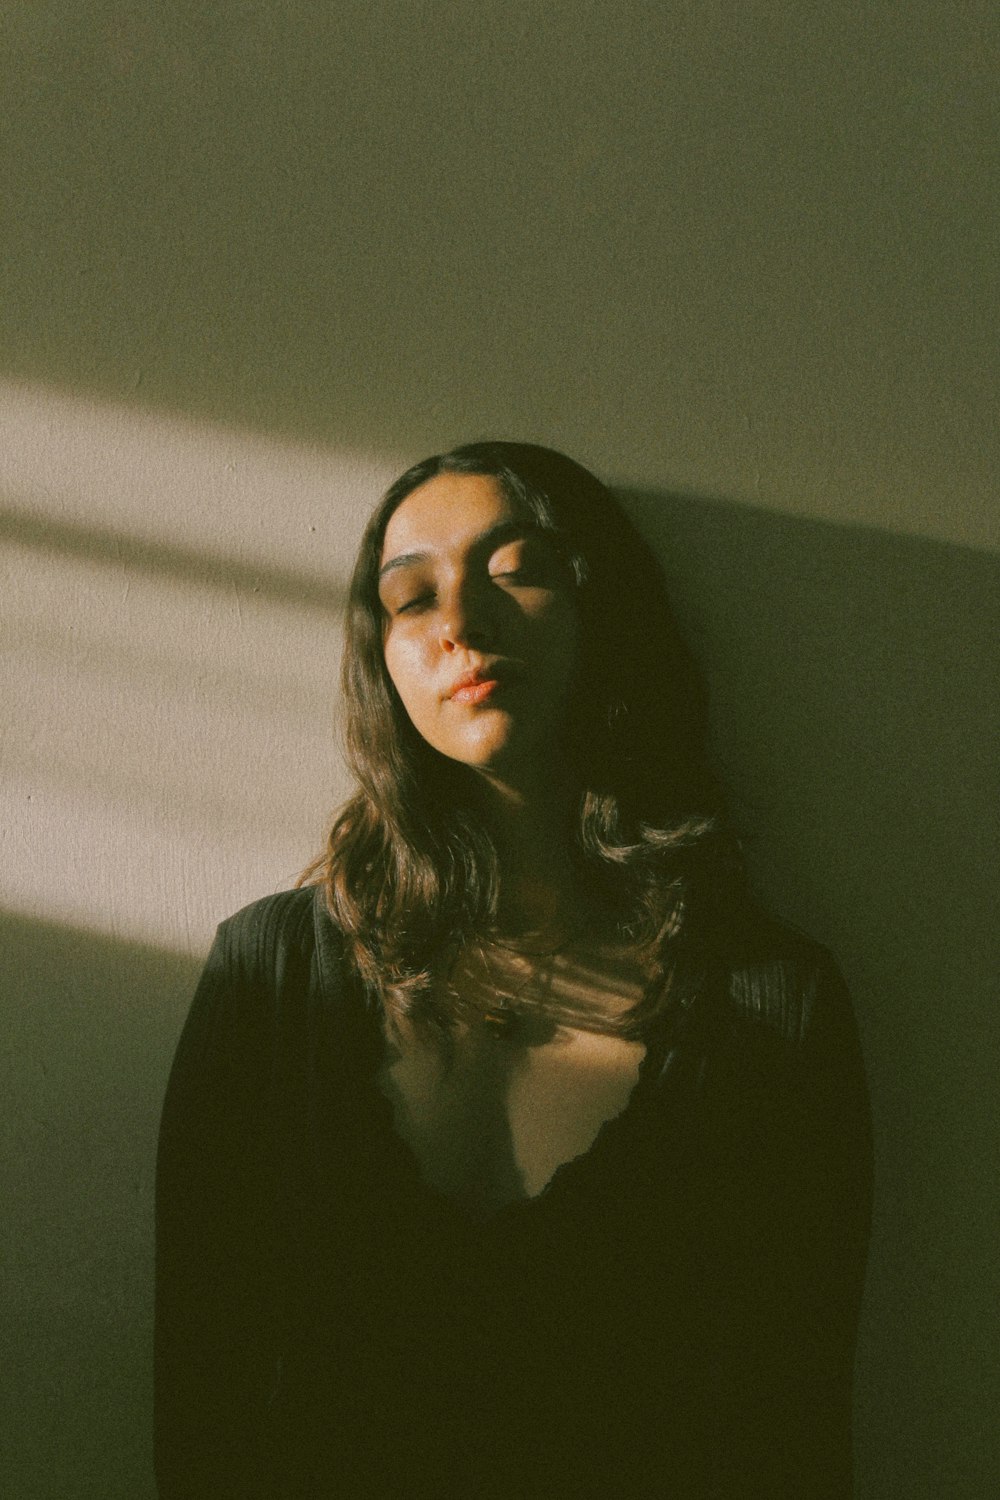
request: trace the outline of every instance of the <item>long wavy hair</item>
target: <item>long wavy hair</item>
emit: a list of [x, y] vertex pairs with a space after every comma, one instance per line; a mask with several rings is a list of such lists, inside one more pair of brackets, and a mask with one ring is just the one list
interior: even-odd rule
[[366, 526], [349, 590], [342, 675], [346, 752], [358, 789], [335, 816], [324, 854], [305, 871], [299, 883], [319, 883], [367, 993], [396, 1022], [402, 1018], [448, 1033], [462, 1013], [463, 1000], [440, 982], [461, 947], [489, 948], [497, 939], [500, 874], [495, 844], [475, 809], [469, 770], [432, 749], [415, 730], [389, 677], [383, 654], [386, 616], [377, 591], [384, 538], [390, 517], [409, 494], [440, 473], [492, 476], [512, 506], [561, 554], [571, 582], [579, 624], [580, 673], [568, 724], [569, 772], [576, 779], [573, 855], [584, 888], [606, 914], [619, 939], [639, 955], [654, 978], [643, 998], [608, 1027], [626, 1036], [642, 1036], [659, 1015], [690, 997], [702, 981], [713, 943], [743, 898], [742, 864], [706, 750], [706, 700], [701, 679], [679, 633], [655, 560], [612, 494], [592, 473], [562, 454], [534, 445], [489, 440], [466, 445], [416, 463], [391, 485]]

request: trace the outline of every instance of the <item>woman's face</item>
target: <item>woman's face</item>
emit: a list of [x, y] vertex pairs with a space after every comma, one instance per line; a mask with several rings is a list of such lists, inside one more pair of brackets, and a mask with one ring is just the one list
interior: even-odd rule
[[416, 730], [430, 746], [451, 759], [512, 783], [543, 776], [551, 766], [576, 678], [578, 623], [569, 574], [548, 540], [517, 512], [492, 476], [442, 473], [412, 491], [393, 513], [384, 535], [379, 592], [386, 616], [384, 654], [388, 673]]

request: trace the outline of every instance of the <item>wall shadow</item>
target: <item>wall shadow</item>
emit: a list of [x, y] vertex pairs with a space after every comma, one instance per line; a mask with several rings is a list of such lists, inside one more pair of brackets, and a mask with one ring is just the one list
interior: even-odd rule
[[41, 517], [15, 507], [0, 508], [0, 539], [50, 555], [135, 570], [148, 576], [216, 590], [233, 589], [272, 602], [337, 615], [343, 607], [347, 591], [340, 582], [328, 581], [293, 570], [244, 564], [197, 549], [133, 536], [119, 530]]
[[2, 1194], [5, 1218], [5, 1428], [0, 1489], [19, 1500], [152, 1500], [151, 1441], [151, 1373], [153, 1205], [156, 1125], [172, 1052], [198, 972], [199, 962], [149, 946], [106, 938], [72, 928], [5, 914], [0, 917], [0, 962], [7, 1048], [3, 1093], [10, 1115]]
[[859, 1494], [874, 1497], [950, 1495], [980, 1500], [1000, 1470], [995, 1414], [1000, 1400], [991, 1334], [1000, 1266], [991, 1214], [1000, 1117], [995, 1079], [997, 1027], [995, 942], [1000, 770], [1000, 560], [957, 547], [676, 496], [632, 492], [627, 507], [661, 559], [681, 622], [708, 676], [716, 750], [758, 888], [771, 906], [834, 947], [855, 996], [872, 1088], [877, 1158], [877, 1203], [860, 1370]]

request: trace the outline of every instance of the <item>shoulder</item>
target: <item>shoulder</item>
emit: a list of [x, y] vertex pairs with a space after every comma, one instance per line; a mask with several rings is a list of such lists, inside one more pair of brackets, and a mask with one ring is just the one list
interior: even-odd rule
[[[807, 1168], [839, 1173], [861, 1203], [869, 1189], [871, 1144], [870, 1109], [862, 1048], [851, 1000], [836, 960], [824, 945], [792, 926], [760, 913], [726, 946], [725, 981], [713, 1009], [717, 1017], [720, 1002], [724, 1018], [716, 1033], [706, 1084], [720, 1116], [741, 1132], [753, 1121], [758, 1140], [781, 1142], [780, 1160], [788, 1161], [792, 1152]], [[725, 1137], [734, 1150], [732, 1135]]]
[[272, 941], [278, 937], [291, 937], [311, 920], [317, 888], [308, 886], [274, 893], [253, 901], [226, 918], [220, 925], [220, 929], [236, 940], [245, 944]]
[[757, 909], [745, 921], [727, 948], [725, 960], [727, 1001], [731, 1017], [786, 1041], [794, 1048], [804, 1048], [817, 1033], [825, 1031], [831, 1023], [839, 1027], [852, 1024], [850, 1000], [837, 963], [830, 950], [804, 932]]
[[220, 924], [209, 963], [223, 972], [229, 993], [257, 1011], [262, 1008], [288, 1027], [316, 1008], [343, 1016], [355, 991], [350, 981], [351, 967], [345, 960], [345, 939], [329, 910], [322, 887], [313, 885], [275, 893], [248, 904]]
[[343, 983], [342, 940], [327, 911], [321, 890], [313, 886], [274, 893], [248, 904], [221, 922], [187, 1015], [175, 1066], [219, 1067], [231, 1072], [255, 1076], [280, 1054], [296, 1054], [315, 1041], [317, 1013], [345, 1009], [347, 986]]
[[318, 891], [312, 886], [277, 892], [254, 901], [220, 922], [216, 939], [229, 974], [234, 980], [253, 981], [277, 975], [296, 960], [309, 962], [315, 942], [315, 912]]

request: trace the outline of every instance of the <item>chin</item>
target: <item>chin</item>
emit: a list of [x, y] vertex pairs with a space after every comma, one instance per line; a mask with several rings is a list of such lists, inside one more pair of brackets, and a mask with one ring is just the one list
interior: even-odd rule
[[523, 757], [512, 753], [509, 745], [493, 742], [460, 746], [439, 744], [433, 748], [455, 767], [462, 767], [481, 774], [501, 776], [522, 762]]
[[551, 761], [552, 753], [547, 747], [527, 747], [520, 743], [506, 741], [502, 744], [494, 744], [488, 747], [477, 747], [477, 751], [463, 758], [463, 763], [471, 770], [490, 779], [509, 781], [514, 784], [537, 773], [539, 767]]
[[512, 769], [519, 757], [512, 757], [506, 746], [479, 750], [456, 758], [469, 768], [480, 772], [500, 775], [504, 772]]
[[512, 753], [516, 754], [517, 734], [511, 732], [510, 724], [489, 724], [483, 723], [477, 726], [478, 732], [471, 733], [452, 747], [451, 757], [473, 768], [485, 770], [496, 768], [509, 759]]
[[486, 722], [485, 715], [465, 736], [450, 736], [437, 742], [434, 747], [440, 754], [453, 763], [490, 778], [516, 780], [536, 774], [540, 766], [551, 764], [559, 753], [554, 742], [538, 734], [526, 735], [510, 719], [491, 716], [494, 722]]

